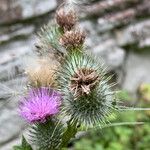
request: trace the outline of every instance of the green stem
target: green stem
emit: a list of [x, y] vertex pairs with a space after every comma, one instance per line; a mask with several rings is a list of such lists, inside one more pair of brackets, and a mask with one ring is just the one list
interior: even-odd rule
[[68, 120], [68, 126], [66, 131], [63, 136], [62, 141], [61, 149], [62, 148], [63, 148], [67, 147], [69, 142], [71, 138], [74, 138], [77, 132], [77, 123], [76, 122], [72, 123], [71, 124], [72, 119], [71, 118], [69, 122]]

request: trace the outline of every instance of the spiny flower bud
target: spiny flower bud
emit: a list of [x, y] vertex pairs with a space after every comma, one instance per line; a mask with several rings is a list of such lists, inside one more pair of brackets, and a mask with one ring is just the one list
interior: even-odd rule
[[83, 44], [85, 40], [85, 33], [78, 30], [76, 31], [67, 31], [60, 39], [60, 44], [66, 48], [67, 49], [78, 48], [83, 45]]
[[73, 10], [66, 11], [68, 10], [65, 11], [62, 7], [61, 9], [59, 9], [56, 13], [56, 20], [59, 26], [63, 28], [65, 30], [63, 31], [68, 31], [72, 29], [75, 25], [77, 21], [77, 17], [75, 11]]
[[77, 71], [73, 76], [71, 79], [71, 86], [70, 84], [71, 90], [74, 94], [74, 96], [78, 98], [78, 97], [82, 95], [86, 95], [90, 94], [90, 93], [95, 87], [99, 81], [100, 79], [99, 75], [97, 74], [95, 70], [88, 68], [90, 69], [84, 68], [82, 68], [78, 70]]
[[106, 77], [106, 73], [105, 70], [99, 60], [93, 58], [88, 55], [82, 53], [78, 53], [78, 51], [73, 51], [71, 54], [66, 56], [64, 63], [58, 74], [58, 83], [60, 86], [60, 92], [62, 93], [63, 99], [62, 109], [61, 112], [66, 115], [71, 116], [73, 120], [77, 121], [79, 124], [84, 125], [87, 127], [93, 126], [100, 125], [100, 123], [105, 123], [105, 122], [112, 111], [112, 109], [115, 109], [117, 104], [115, 103], [114, 102], [114, 96], [115, 92], [111, 91], [111, 87], [108, 82], [111, 78], [110, 77]]
[[[60, 150], [61, 148], [62, 138], [65, 131], [63, 124], [58, 120], [54, 119], [54, 115], [52, 120], [52, 118], [48, 118], [45, 123], [35, 123], [31, 128], [29, 133], [31, 140], [31, 144], [35, 146], [37, 150]], [[45, 110], [44, 108], [43, 111]]]

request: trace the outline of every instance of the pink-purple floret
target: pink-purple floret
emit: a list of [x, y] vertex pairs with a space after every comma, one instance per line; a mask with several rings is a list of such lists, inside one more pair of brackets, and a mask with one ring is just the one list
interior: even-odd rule
[[19, 108], [20, 115], [27, 121], [30, 123], [41, 122], [45, 122], [47, 118], [52, 116], [58, 113], [59, 112], [59, 108], [61, 104], [61, 97], [60, 93], [54, 90], [46, 88], [40, 88], [38, 89], [34, 89], [30, 90], [30, 91], [27, 97], [23, 98], [20, 103]]

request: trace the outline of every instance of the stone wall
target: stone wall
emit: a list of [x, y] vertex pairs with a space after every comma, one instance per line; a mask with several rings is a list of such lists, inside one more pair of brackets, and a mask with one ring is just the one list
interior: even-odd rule
[[[127, 90], [134, 95], [139, 85], [144, 82], [150, 83], [150, 68], [149, 70], [150, 62], [150, 54], [149, 50], [150, 46], [150, 21], [149, 17], [150, 13], [150, 5], [149, 1], [145, 0], [144, 1], [134, 0], [128, 5], [129, 0], [112, 0], [111, 5], [107, 0], [101, 1], [97, 0], [88, 6], [79, 7], [80, 14], [80, 26], [86, 30], [87, 34], [86, 44], [95, 54], [102, 58], [107, 65], [109, 71], [116, 74], [116, 79], [121, 87]], [[26, 123], [21, 120], [17, 113], [17, 98], [11, 98], [7, 93], [11, 92], [12, 88], [20, 90], [22, 85], [25, 84], [26, 80], [22, 74], [23, 72], [23, 65], [22, 58], [27, 54], [34, 49], [35, 38], [35, 34], [41, 26], [53, 17], [57, 4], [57, 0], [0, 0], [0, 83], [0, 150], [11, 150], [12, 145], [19, 143], [21, 134], [27, 127]], [[58, 0], [60, 4], [62, 0]], [[9, 86], [7, 88], [3, 85]], [[136, 52], [140, 50], [140, 53]]]
[[[21, 137], [21, 133], [25, 130], [27, 126], [25, 122], [18, 116], [17, 111], [17, 99], [15, 98], [9, 97], [9, 94], [4, 94], [11, 92], [11, 88], [12, 89], [20, 90], [25, 82], [25, 78], [21, 75], [23, 72], [23, 67], [22, 59], [24, 55], [25, 55], [34, 49], [35, 38], [35, 34], [39, 28], [44, 23], [50, 19], [53, 13], [57, 6], [57, 1], [55, 0], [0, 0], [0, 84], [0, 142], [0, 150], [12, 150], [12, 146], [20, 142]], [[4, 85], [8, 86], [7, 89]]]

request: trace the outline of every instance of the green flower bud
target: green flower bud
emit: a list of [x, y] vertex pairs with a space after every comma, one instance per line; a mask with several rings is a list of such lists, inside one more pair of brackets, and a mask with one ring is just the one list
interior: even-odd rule
[[106, 76], [106, 72], [103, 65], [97, 60], [87, 55], [75, 52], [72, 52], [67, 56], [63, 65], [62, 66], [58, 75], [58, 81], [60, 86], [60, 90], [62, 94], [63, 98], [62, 114], [63, 113], [65, 113], [65, 115], [71, 116], [73, 120], [78, 121], [79, 124], [82, 124], [86, 126], [86, 127], [99, 125], [99, 123], [104, 123], [107, 119], [107, 117], [111, 114], [112, 110], [116, 104], [114, 102], [114, 98], [115, 92], [111, 91], [108, 81], [111, 78], [107, 77]]

